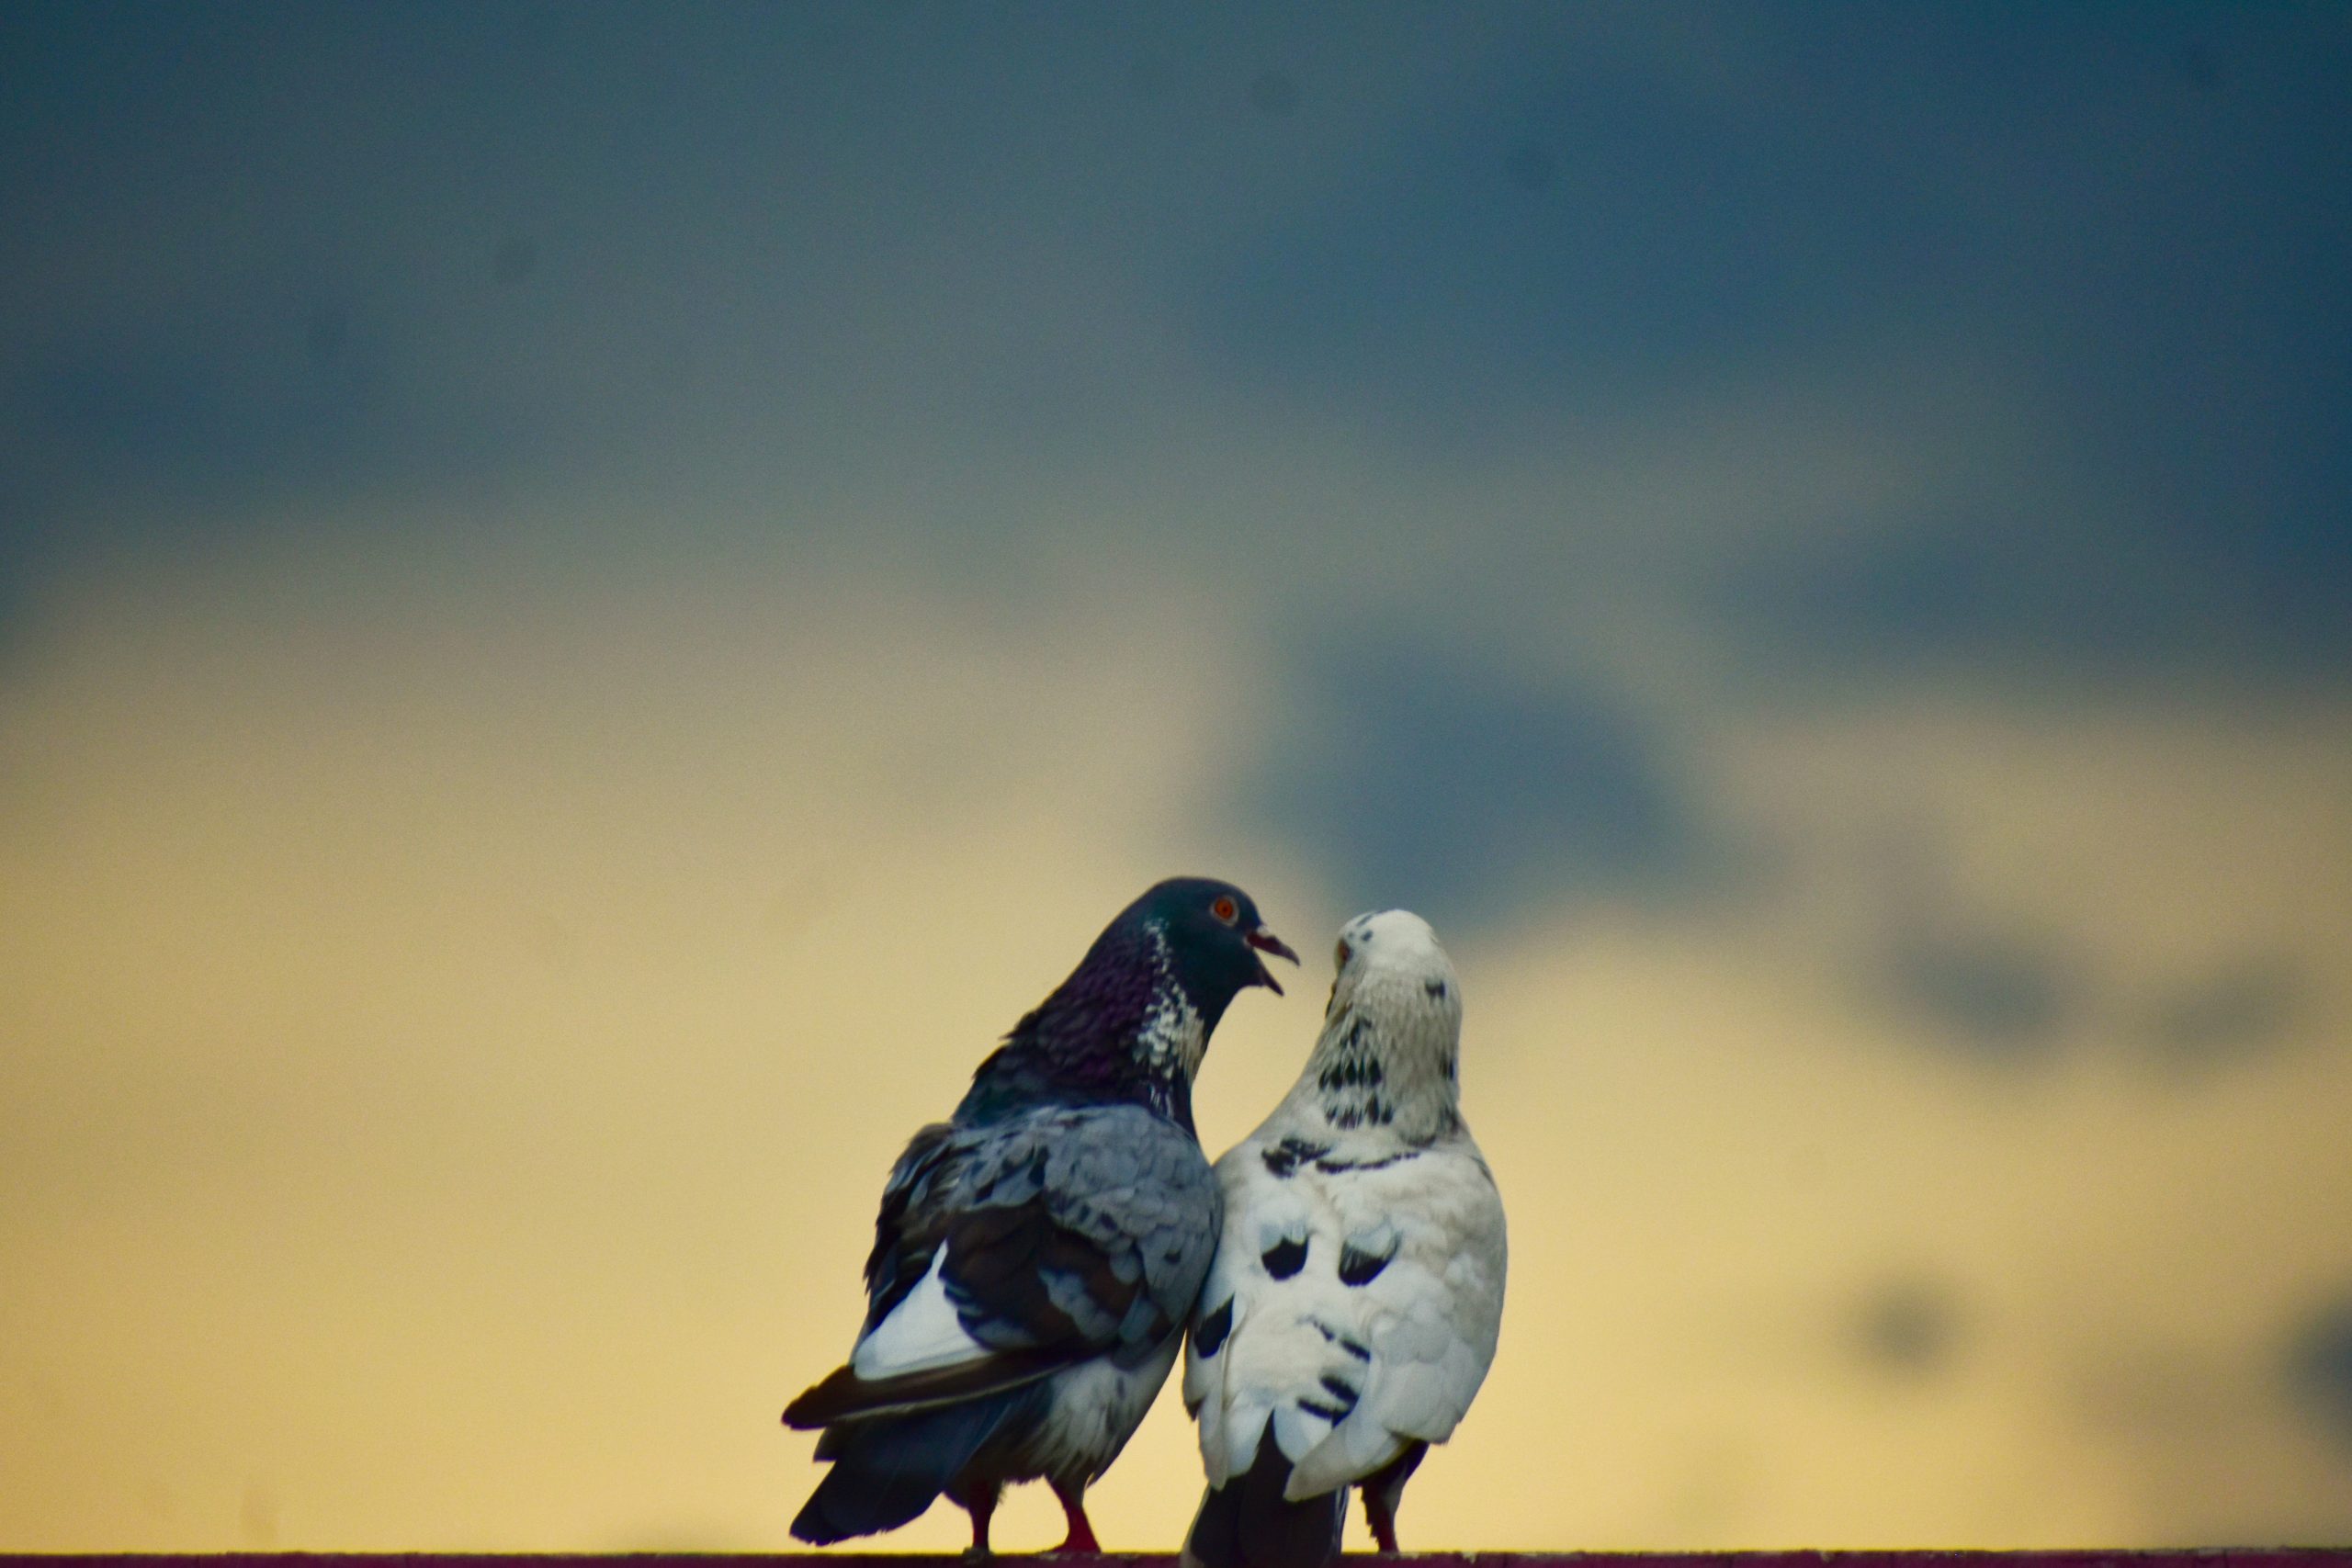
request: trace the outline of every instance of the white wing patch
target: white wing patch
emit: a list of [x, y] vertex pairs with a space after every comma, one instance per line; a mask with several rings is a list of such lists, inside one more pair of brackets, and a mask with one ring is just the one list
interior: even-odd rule
[[857, 1378], [868, 1382], [938, 1369], [984, 1358], [994, 1353], [966, 1332], [949, 1298], [940, 1271], [947, 1250], [943, 1244], [934, 1254], [928, 1272], [886, 1317], [858, 1341], [849, 1362]]
[[1410, 1441], [1442, 1441], [1464, 1415], [1492, 1360], [1498, 1333], [1506, 1263], [1503, 1212], [1492, 1181], [1465, 1134], [1400, 1157], [1350, 1170], [1347, 1154], [1336, 1151], [1326, 1164], [1294, 1162], [1285, 1177], [1273, 1175], [1261, 1153], [1281, 1136], [1271, 1125], [1230, 1152], [1216, 1167], [1227, 1208], [1222, 1245], [1204, 1292], [1197, 1327], [1229, 1311], [1222, 1337], [1205, 1355], [1198, 1333], [1187, 1350], [1184, 1397], [1199, 1410], [1201, 1445], [1209, 1484], [1218, 1486], [1250, 1466], [1266, 1424], [1294, 1469], [1285, 1493], [1295, 1501], [1357, 1482], [1393, 1461]]

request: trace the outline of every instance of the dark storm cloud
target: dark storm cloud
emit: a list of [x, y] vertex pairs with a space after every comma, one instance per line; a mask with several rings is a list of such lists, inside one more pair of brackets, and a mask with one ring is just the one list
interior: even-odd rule
[[[2303, 383], [2323, 377], [2333, 357], [2300, 329], [2347, 319], [2335, 285], [2352, 263], [2316, 246], [2343, 235], [2347, 199], [2334, 175], [2347, 141], [2335, 95], [2352, 30], [2334, 13], [2256, 16], [2177, 9], [2168, 17], [1927, 6], [1825, 13], [1659, 8], [1654, 35], [1555, 40], [1465, 93], [1450, 114], [1402, 128], [1370, 151], [1355, 179], [1241, 250], [1202, 292], [1197, 307], [1231, 355], [1264, 377], [1350, 390], [1366, 405], [1424, 398], [1510, 404], [1536, 386], [1556, 396], [1611, 399], [1802, 352], [1816, 333], [1934, 322], [2062, 337], [2014, 345], [2093, 387], [2132, 389], [2151, 367], [2179, 412], [2218, 414], [2197, 378], [2245, 332], [2289, 351], [2288, 363], [2236, 363], [2240, 381], [2286, 369]], [[2192, 45], [2233, 63], [2228, 100], [2182, 85], [2177, 51]], [[2081, 349], [2129, 350], [2111, 370]], [[2208, 348], [2185, 364], [2166, 353]]]
[[[805, 518], [802, 497], [857, 495], [922, 473], [944, 495], [984, 462], [1028, 475], [1027, 513], [1061, 460], [1156, 431], [1173, 389], [1139, 373], [1125, 341], [1200, 251], [1314, 175], [1314, 159], [1450, 59], [1495, 48], [1487, 29], [1445, 28], [1414, 7], [1364, 11], [1337, 34], [1250, 7], [1171, 9], [1143, 20], [1042, 7], [703, 6], [685, 11], [591, 3], [261, 10], [31, 3], [0, 13], [0, 570], [15, 576], [106, 531], [134, 546], [178, 532], [217, 532], [289, 499], [360, 510], [377, 497], [468, 493], [494, 478], [503, 499], [589, 472], [659, 493], [712, 481], [783, 526]], [[969, 508], [897, 508], [937, 537], [970, 536]]]
[[[1715, 6], [1351, 7], [1347, 20], [1246, 6], [1095, 15], [1046, 7], [526, 5], [260, 9], [26, 4], [0, 14], [0, 571], [16, 579], [94, 534], [214, 530], [264, 504], [612, 474], [654, 495], [717, 483], [763, 526], [804, 526], [809, 496], [877, 495], [917, 548], [1017, 533], [1090, 463], [1198, 478], [1165, 450], [1170, 419], [1242, 408], [1453, 459], [1545, 423], [1600, 415], [1671, 434], [1690, 407], [1842, 367], [1911, 375], [1954, 355], [2038, 446], [2018, 463], [1831, 530], [1841, 544], [1727, 546], [1696, 614], [1731, 627], [1744, 660], [1792, 677], [2009, 658], [2030, 670], [2205, 661], [2267, 671], [2342, 666], [2352, 561], [2352, 123], [2340, 110], [2352, 17], [2339, 8], [2173, 7], [2155, 14], [1916, 5], [1832, 13]], [[1019, 476], [1005, 495], [967, 507], [987, 465]]]
[[1320, 649], [1308, 659], [1306, 711], [1246, 806], [1317, 858], [1343, 897], [1363, 908], [1409, 906], [1441, 925], [1492, 922], [1540, 895], [1576, 900], [1679, 892], [1722, 872], [1724, 848], [1702, 816], [1690, 779], [1650, 715], [1593, 689], [1539, 682], [1429, 649], [1371, 640]]
[[[464, 290], [461, 261], [403, 224], [398, 184], [423, 184], [422, 170], [466, 141], [464, 102], [487, 83], [467, 79], [464, 30], [440, 72], [423, 71], [415, 13], [356, 16], [40, 5], [9, 8], [0, 48], [0, 92], [9, 123], [0, 182], [14, 219], [0, 249], [14, 288], [0, 318], [8, 344], [11, 430], [36, 459], [35, 476], [62, 489], [98, 471], [263, 471], [348, 444], [371, 413], [369, 384], [380, 383], [386, 334], [408, 327], [414, 301], [387, 290], [390, 273], [446, 265], [439, 290]], [[386, 429], [387, 443], [417, 432]]]
[[1871, 344], [1940, 345], [1993, 365], [2041, 444], [2033, 483], [1990, 474], [1917, 513], [1862, 519], [1865, 543], [1727, 562], [1722, 613], [1763, 653], [1824, 665], [1883, 658], [1892, 671], [1984, 657], [2109, 671], [2195, 662], [2342, 670], [2352, 635], [2352, 127], [2340, 91], [2352, 60], [2352, 13], [2175, 7], [2159, 14], [1908, 6], [1828, 13], [1717, 8], [1684, 14], [1690, 48], [1634, 69], [1623, 51], [1533, 51], [1510, 84], [1453, 117], [1391, 136], [1351, 185], [1238, 252], [1196, 298], [1204, 330], [1244, 378], [1343, 406], [1397, 438], [1436, 444], [1486, 439], [1530, 403], [1588, 412], [1641, 406]]

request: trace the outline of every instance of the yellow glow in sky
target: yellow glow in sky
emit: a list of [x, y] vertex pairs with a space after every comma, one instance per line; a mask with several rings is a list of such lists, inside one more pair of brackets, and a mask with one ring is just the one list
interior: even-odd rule
[[[776, 1413], [846, 1351], [878, 1182], [908, 1133], [952, 1106], [972, 1065], [1148, 880], [1194, 869], [1241, 880], [1300, 951], [1318, 955], [1347, 910], [1280, 844], [1221, 830], [1201, 809], [1253, 710], [1238, 633], [1170, 661], [1170, 643], [1219, 622], [1212, 597], [1164, 582], [1151, 610], [1002, 624], [849, 571], [736, 570], [705, 581], [379, 588], [358, 616], [330, 563], [301, 556], [85, 596], [4, 696], [7, 801], [0, 840], [0, 1547], [19, 1550], [779, 1548], [815, 1472]], [[1700, 908], [1566, 904], [1452, 941], [1466, 991], [1465, 1104], [1510, 1206], [1514, 1262], [1500, 1359], [1471, 1418], [1415, 1481], [1402, 1520], [1408, 1544], [1448, 1548], [2139, 1544], [2342, 1537], [2352, 1529], [2344, 1457], [2274, 1389], [2280, 1336], [2352, 1269], [2341, 910], [2352, 907], [2352, 727], [2335, 706], [2237, 715], [2154, 705], [2064, 726], [1957, 702], [1745, 723], [1709, 753], [1720, 797], [1803, 867]], [[2045, 928], [2087, 975], [2045, 1061], [2019, 1074], [1969, 1059], [1875, 1004], [1850, 964], [1874, 940], [1958, 940], [1988, 909]], [[2307, 955], [2306, 1002], [2261, 1050], [2182, 1082], [2146, 1045], [2146, 1023], [2180, 983], [2277, 942]], [[1256, 1123], [1304, 1060], [1324, 978], [1315, 958], [1288, 999], [1242, 998], [1207, 1058], [1196, 1105], [1212, 1155]], [[1170, 1548], [1197, 1499], [1198, 1466], [1172, 1393], [1094, 1495], [1097, 1528], [1116, 1549]], [[1001, 1547], [1042, 1546], [1059, 1530], [1049, 1497], [1031, 1487], [1000, 1516]], [[1881, 853], [1900, 825], [1948, 847], [1930, 874]], [[962, 1517], [943, 1506], [888, 1545], [956, 1549]]]

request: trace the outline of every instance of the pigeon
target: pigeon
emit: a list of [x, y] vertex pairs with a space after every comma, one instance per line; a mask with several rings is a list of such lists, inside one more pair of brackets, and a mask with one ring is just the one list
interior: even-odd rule
[[1064, 1507], [1069, 1531], [1059, 1551], [1098, 1551], [1082, 1494], [1115, 1460], [1165, 1382], [1216, 1247], [1220, 1218], [1216, 1183], [1194, 1132], [1190, 1089], [1213, 1032], [1236, 995], [1253, 985], [1281, 989], [1260, 955], [1297, 956], [1266, 927], [1248, 895], [1226, 882], [1186, 876], [1155, 885], [1112, 921], [1066, 981], [1018, 1023], [979, 1066], [951, 1119], [916, 1133], [888, 1176], [865, 1272], [868, 1311], [847, 1362], [787, 1406], [788, 1427], [822, 1429], [815, 1456], [831, 1466], [790, 1527], [799, 1540], [819, 1545], [894, 1529], [919, 1516], [943, 1493], [970, 1514], [975, 1557], [989, 1553], [989, 1519], [1005, 1483], [1045, 1477]]
[[1187, 1568], [1320, 1568], [1338, 1560], [1350, 1486], [1359, 1488], [1380, 1551], [1397, 1551], [1394, 1520], [1404, 1486], [1432, 1444], [1445, 1440], [1470, 1406], [1497, 1350], [1508, 1262], [1504, 1212], [1493, 1177], [1459, 1111], [1458, 1052], [1463, 1003], [1456, 973], [1426, 921], [1405, 910], [1362, 915], [1342, 928], [1323, 1031], [1296, 1085], [1263, 1123], [1216, 1164], [1225, 1211], [1221, 1243], [1190, 1329], [1182, 1396], [1196, 1420], [1208, 1486], [1182, 1550]]

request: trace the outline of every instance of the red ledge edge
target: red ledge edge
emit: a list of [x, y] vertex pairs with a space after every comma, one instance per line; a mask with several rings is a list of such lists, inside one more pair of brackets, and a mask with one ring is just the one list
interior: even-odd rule
[[[2352, 1568], [2352, 1547], [2027, 1551], [1942, 1550], [1737, 1551], [1707, 1552], [1500, 1551], [1347, 1555], [1344, 1563], [1369, 1568], [1389, 1563], [1403, 1568]], [[0, 1553], [0, 1568], [71, 1564], [74, 1568], [970, 1568], [962, 1555], [941, 1553], [694, 1553], [671, 1551], [575, 1553], [239, 1551], [218, 1553]], [[999, 1557], [1008, 1567], [1035, 1560], [1044, 1568], [1170, 1568], [1172, 1553], [1006, 1553]]]

